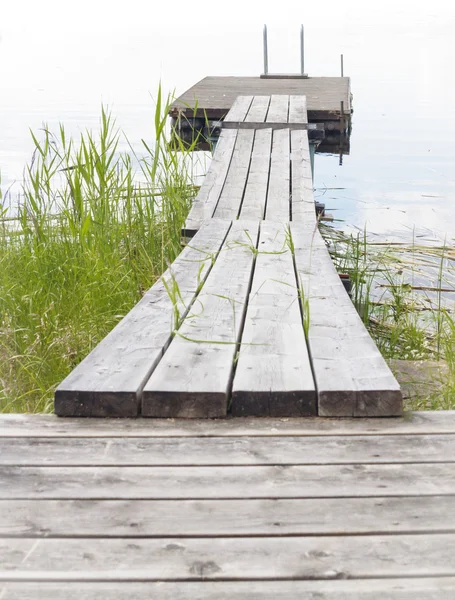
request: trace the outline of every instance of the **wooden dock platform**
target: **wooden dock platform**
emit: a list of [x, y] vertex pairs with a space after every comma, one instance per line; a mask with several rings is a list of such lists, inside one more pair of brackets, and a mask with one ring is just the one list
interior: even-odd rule
[[322, 600], [437, 600], [455, 598], [455, 412], [410, 413], [395, 419], [302, 419], [152, 420], [60, 419], [52, 415], [0, 415], [0, 600], [254, 600], [294, 600], [301, 597]]
[[332, 130], [337, 128], [337, 122], [349, 118], [352, 110], [351, 100], [350, 77], [319, 77], [275, 79], [271, 78], [251, 77], [228, 77], [210, 76], [204, 78], [185, 92], [172, 103], [170, 109], [170, 116], [177, 118], [181, 113], [189, 119], [196, 117], [212, 119], [220, 119], [224, 118], [239, 95], [252, 96], [294, 95], [307, 96], [308, 120], [312, 122], [327, 122], [327, 129]]

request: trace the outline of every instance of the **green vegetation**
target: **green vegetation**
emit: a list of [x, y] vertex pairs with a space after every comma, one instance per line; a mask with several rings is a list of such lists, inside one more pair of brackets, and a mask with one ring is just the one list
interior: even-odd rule
[[160, 90], [157, 97], [155, 123], [156, 139], [152, 148], [144, 142], [144, 156], [137, 157], [134, 152], [119, 152], [121, 135], [109, 113], [102, 109], [99, 137], [86, 131], [77, 142], [68, 138], [62, 125], [56, 135], [45, 128], [41, 137], [32, 133], [35, 150], [23, 183], [23, 197], [16, 214], [7, 213], [0, 200], [0, 412], [34, 412], [51, 410], [55, 386], [66, 376], [133, 306], [181, 251], [180, 232], [194, 195], [189, 160], [192, 146], [178, 149], [168, 144], [166, 129], [168, 106], [162, 99]]
[[348, 236], [331, 227], [323, 226], [321, 229], [339, 273], [348, 273], [353, 283], [352, 300], [385, 358], [430, 361], [444, 361], [445, 365], [437, 391], [416, 397], [407, 403], [407, 408], [417, 410], [455, 409], [455, 270], [455, 248], [447, 245], [418, 245], [414, 239], [409, 243], [375, 243], [368, 239], [366, 232], [355, 236]]

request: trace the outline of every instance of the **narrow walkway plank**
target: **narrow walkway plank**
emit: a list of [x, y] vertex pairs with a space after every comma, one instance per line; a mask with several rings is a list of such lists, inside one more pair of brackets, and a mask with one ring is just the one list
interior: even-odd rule
[[60, 419], [54, 415], [36, 414], [0, 414], [0, 438], [25, 437], [33, 439], [42, 437], [55, 438], [89, 438], [93, 437], [114, 438], [140, 437], [145, 438], [190, 437], [263, 437], [272, 438], [294, 436], [344, 436], [348, 437], [362, 435], [366, 436], [413, 435], [419, 436], [429, 434], [451, 435], [455, 433], [455, 411], [422, 411], [418, 412], [405, 412], [403, 417], [395, 418], [334, 419], [326, 418], [284, 418], [280, 419], [262, 418], [232, 418], [207, 421], [205, 420], [165, 419], [161, 420], [133, 419], [112, 420], [100, 419]]
[[254, 97], [248, 112], [244, 120], [245, 122], [254, 123], [265, 123], [270, 103], [270, 96], [254, 96]]
[[455, 522], [448, 517], [455, 510], [455, 496], [431, 496], [425, 497], [320, 499], [204, 500], [106, 500], [102, 501], [80, 500], [30, 500], [0, 501], [0, 535], [4, 537], [112, 537], [136, 538], [151, 537], [277, 536], [296, 535], [354, 535], [430, 533], [455, 533]]
[[150, 417], [168, 417], [209, 418], [226, 416], [235, 355], [241, 329], [251, 279], [258, 234], [258, 223], [235, 221], [232, 226], [225, 243], [213, 268], [193, 307], [191, 314], [186, 318], [152, 376], [143, 389], [142, 415]]
[[317, 223], [313, 190], [313, 183], [308, 135], [303, 131], [291, 131], [291, 154], [292, 160], [291, 175], [292, 197], [291, 215], [292, 221], [305, 224], [309, 227], [317, 228]]
[[[73, 371], [58, 387], [55, 394], [55, 412], [61, 416], [99, 416], [132, 417], [137, 416], [142, 388], [160, 359], [171, 337], [177, 310], [179, 315], [185, 315], [195, 295], [198, 284], [206, 278], [212, 265], [212, 257], [219, 250], [231, 223], [219, 221], [206, 223], [190, 245], [186, 247], [173, 264], [140, 301]], [[180, 298], [172, 300], [165, 285], [172, 287], [174, 283], [179, 287]]]
[[289, 121], [289, 95], [272, 95], [266, 120], [267, 123], [274, 124], [274, 123], [287, 124]]
[[303, 538], [299, 537], [267, 538], [248, 538], [182, 539], [178, 538], [134, 540], [100, 539], [61, 540], [57, 539], [18, 539], [0, 540], [0, 580], [18, 581], [31, 579], [76, 581], [131, 580], [162, 581], [229, 580], [272, 580], [277, 579], [300, 580], [323, 580], [386, 577], [455, 576], [455, 534], [435, 535], [413, 535]]
[[251, 130], [238, 131], [237, 138], [231, 163], [227, 177], [217, 205], [213, 214], [214, 218], [229, 219], [235, 220], [238, 217], [248, 176], [255, 132]]
[[289, 95], [289, 113], [288, 120], [289, 124], [302, 123], [308, 123], [307, 108], [307, 103], [306, 96], [302, 95]]
[[228, 113], [225, 118], [225, 122], [243, 122], [245, 119], [248, 113], [253, 100], [253, 95], [238, 95]]
[[274, 221], [278, 223], [288, 223], [290, 216], [290, 132], [287, 128], [282, 130], [277, 130], [273, 131], [272, 151], [266, 211], [266, 219]]
[[209, 169], [205, 177], [202, 185], [194, 201], [184, 226], [184, 233], [189, 237], [193, 236], [200, 228], [204, 222], [212, 218], [215, 209], [219, 199], [228, 172], [232, 157], [237, 136], [237, 131], [232, 130], [221, 132]]
[[316, 414], [316, 392], [306, 344], [296, 285], [293, 260], [284, 226], [264, 222], [261, 227], [257, 257], [240, 350], [233, 385], [231, 410], [234, 416], [305, 416]]
[[455, 462], [455, 435], [422, 435], [418, 436], [398, 435], [394, 436], [357, 436], [285, 437], [273, 439], [273, 443], [266, 437], [223, 437], [189, 438], [185, 437], [165, 438], [72, 438], [68, 439], [54, 438], [29, 439], [25, 438], [0, 438], [0, 466], [86, 466], [97, 465], [138, 466], [271, 465], [302, 465], [416, 463], [443, 463]]
[[419, 464], [412, 464], [313, 466], [285, 466], [177, 467], [0, 467], [0, 499], [148, 499], [309, 498], [432, 495], [455, 495], [455, 467], [453, 463]]
[[341, 417], [398, 416], [402, 411], [402, 396], [399, 385], [362, 322], [340, 280], [320, 233], [312, 227], [292, 223], [291, 228], [297, 272], [302, 283], [309, 309], [309, 346], [318, 394], [318, 415], [323, 416]]
[[1, 600], [82, 600], [151, 600], [239, 600], [295, 600], [300, 598], [308, 600], [439, 600], [455, 596], [455, 577], [415, 578], [321, 581], [276, 581], [218, 582], [213, 581], [176, 583], [172, 582], [145, 583], [129, 582], [69, 582], [51, 583], [47, 582], [31, 583], [4, 583], [6, 593]]
[[261, 220], [264, 218], [268, 186], [271, 155], [272, 132], [271, 128], [259, 131], [255, 131], [255, 135], [250, 167], [242, 205], [240, 215], [240, 219], [256, 219]]

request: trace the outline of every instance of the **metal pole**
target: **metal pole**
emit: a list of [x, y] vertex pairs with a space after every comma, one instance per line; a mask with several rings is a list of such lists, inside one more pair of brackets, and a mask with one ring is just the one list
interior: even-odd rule
[[301, 69], [301, 75], [304, 75], [304, 28], [302, 23], [300, 31], [300, 49]]
[[264, 61], [264, 74], [267, 75], [268, 73], [268, 57], [267, 36], [267, 25], [264, 25], [263, 34], [263, 41]]
[[344, 77], [344, 58], [342, 53], [341, 56], [341, 77]]

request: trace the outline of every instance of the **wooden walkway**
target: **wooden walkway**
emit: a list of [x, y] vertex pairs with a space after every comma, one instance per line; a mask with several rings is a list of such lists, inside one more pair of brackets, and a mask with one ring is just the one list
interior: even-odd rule
[[300, 96], [239, 96], [226, 118], [228, 126], [223, 132], [208, 173], [185, 223], [185, 234], [193, 237], [186, 248], [164, 275], [121, 322], [68, 377], [55, 391], [55, 412], [62, 416], [168, 417], [207, 418], [234, 416], [398, 416], [403, 408], [400, 388], [358, 315], [337, 274], [319, 231], [315, 210], [308, 138], [306, 99]]
[[455, 412], [409, 414], [397, 419], [230, 419], [219, 421], [60, 419], [54, 416], [0, 415], [0, 600], [247, 600], [294, 600], [301, 597], [322, 600], [438, 600], [455, 598]]

